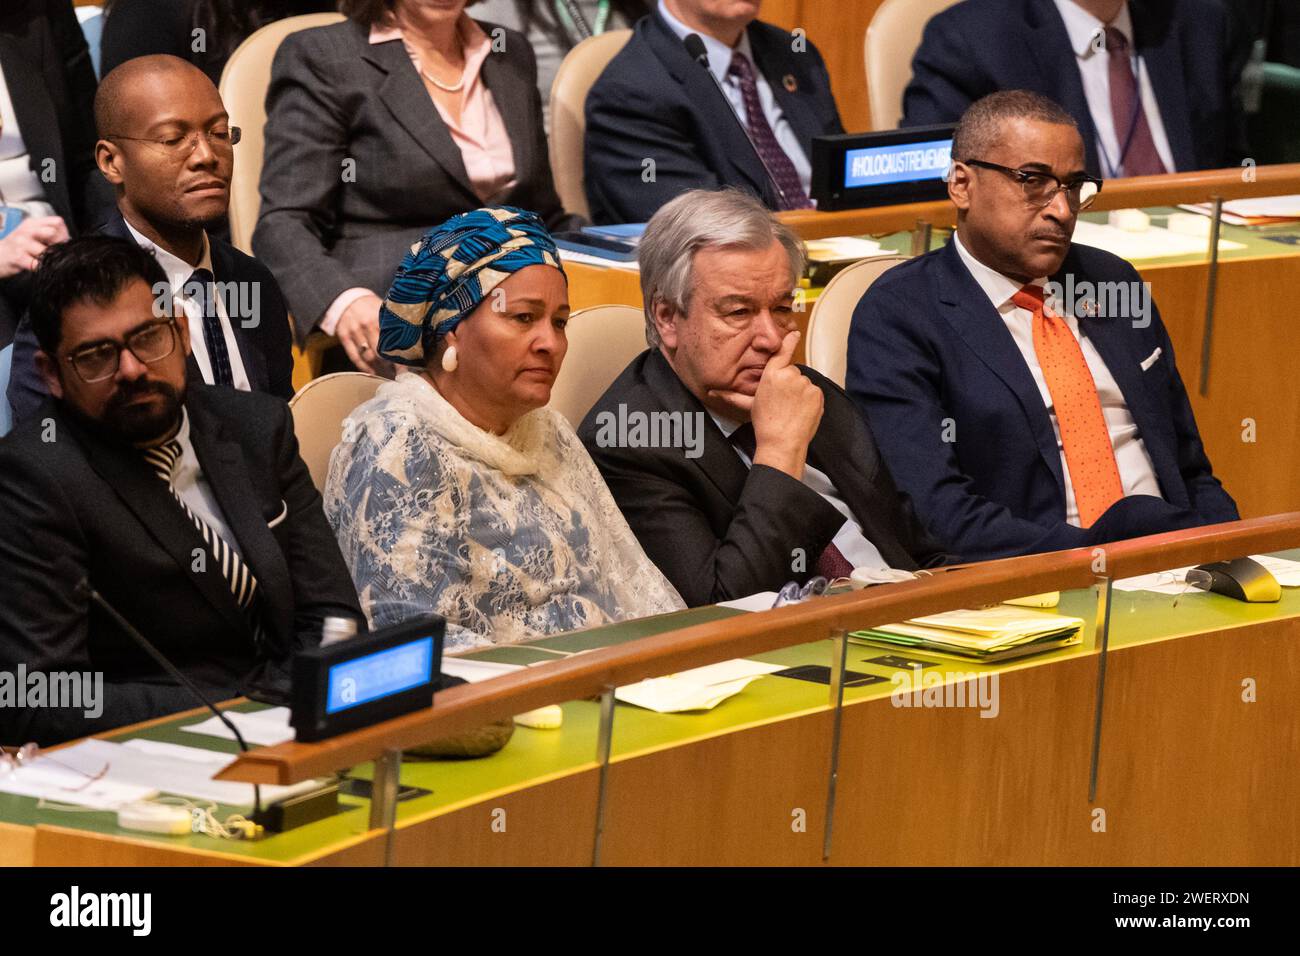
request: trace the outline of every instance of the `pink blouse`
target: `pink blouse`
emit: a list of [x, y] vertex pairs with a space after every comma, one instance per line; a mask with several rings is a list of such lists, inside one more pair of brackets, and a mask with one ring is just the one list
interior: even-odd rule
[[[463, 14], [457, 24], [465, 55], [464, 98], [459, 121], [455, 122], [429, 94], [461, 154], [471, 185], [479, 199], [486, 205], [507, 192], [517, 182], [512, 148], [503, 120], [490, 91], [482, 81], [481, 70], [484, 61], [491, 52], [491, 40], [469, 16]], [[370, 294], [370, 290], [358, 287], [346, 290], [333, 301], [317, 325], [323, 333], [332, 335], [343, 313], [356, 300]], [[418, 55], [404, 40], [402, 28], [390, 19], [372, 24], [368, 39], [371, 45], [402, 39], [417, 73], [422, 71]]]
[[[459, 121], [454, 121], [434, 99], [434, 104], [460, 150], [472, 185], [480, 200], [486, 204], [507, 191], [516, 182], [512, 148], [503, 120], [490, 91], [482, 81], [481, 66], [491, 51], [491, 40], [470, 16], [462, 15], [457, 25], [465, 55], [463, 104]], [[373, 24], [369, 36], [371, 44], [403, 39], [402, 27], [391, 21]], [[406, 49], [417, 71], [422, 71], [418, 55], [409, 44]]]

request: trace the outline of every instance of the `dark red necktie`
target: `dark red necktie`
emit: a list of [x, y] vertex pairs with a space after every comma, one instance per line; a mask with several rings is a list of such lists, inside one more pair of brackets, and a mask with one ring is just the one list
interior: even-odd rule
[[1106, 44], [1109, 55], [1109, 88], [1112, 117], [1119, 152], [1115, 162], [1124, 176], [1155, 175], [1167, 172], [1159, 156], [1141, 100], [1138, 80], [1131, 65], [1128, 40], [1117, 28], [1107, 26], [1105, 30]]
[[[838, 578], [849, 577], [854, 567], [832, 541], [826, 547], [817, 559], [814, 569], [815, 574], [826, 577], [830, 582]], [[756, 439], [752, 423], [745, 423], [735, 430], [730, 437], [732, 444], [746, 455], [752, 464], [756, 451]]]
[[745, 55], [736, 50], [728, 69], [728, 76], [736, 78], [741, 90], [751, 139], [784, 197], [779, 199], [782, 210], [810, 208], [811, 204], [792, 161], [779, 144], [761, 106], [753, 65]]

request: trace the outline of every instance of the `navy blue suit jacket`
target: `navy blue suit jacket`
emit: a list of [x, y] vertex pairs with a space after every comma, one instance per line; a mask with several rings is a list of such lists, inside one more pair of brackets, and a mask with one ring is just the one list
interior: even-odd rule
[[[232, 325], [240, 356], [253, 391], [266, 392], [286, 400], [293, 396], [292, 373], [292, 330], [286, 307], [277, 282], [265, 265], [216, 236], [208, 234], [215, 282], [259, 283], [259, 312], [257, 324], [234, 321]], [[39, 347], [28, 318], [24, 314], [14, 338], [11, 376], [7, 391], [15, 422], [23, 420], [35, 412], [48, 397], [48, 392], [35, 367], [34, 355]], [[133, 238], [120, 214], [116, 213], [96, 232], [125, 239]], [[198, 368], [191, 362], [191, 376], [198, 378]]]
[[[902, 127], [955, 122], [975, 100], [998, 90], [1027, 89], [1052, 98], [1077, 120], [1085, 144], [1088, 172], [1105, 176], [1097, 154], [1096, 133], [1066, 29], [1053, 0], [965, 0], [930, 19], [913, 61], [913, 76], [904, 94]], [[1136, 49], [1146, 65], [1177, 171], [1235, 166], [1246, 154], [1244, 117], [1237, 90], [1247, 51], [1234, 17], [1230, 17], [1219, 0], [1130, 0]]]
[[[689, 189], [737, 186], [758, 196], [773, 209], [779, 203], [770, 180], [730, 108], [706, 69], [688, 55], [681, 40], [656, 13], [638, 20], [632, 37], [593, 85], [586, 99], [585, 184], [592, 217], [596, 223], [645, 222], [666, 202]], [[793, 51], [791, 33], [755, 20], [747, 29], [755, 63], [771, 87], [776, 100], [809, 158], [813, 136], [843, 132], [824, 61], [811, 43], [801, 52]], [[644, 160], [654, 159], [654, 181], [643, 181]]]
[[[1139, 494], [1120, 500], [1088, 530], [1065, 523], [1065, 488], [1053, 425], [1030, 370], [1001, 317], [951, 245], [893, 267], [872, 285], [854, 311], [848, 342], [846, 390], [867, 416], [894, 480], [914, 501], [919, 517], [946, 550], [970, 561], [1068, 548], [1239, 518], [1235, 504], [1212, 473], [1174, 357], [1171, 342], [1153, 302], [1148, 321], [1114, 317], [1078, 317], [1080, 331], [1093, 343], [1120, 388], [1151, 459], [1164, 500]], [[1053, 281], [1061, 282], [1141, 282], [1132, 265], [1104, 251], [1074, 244]]]

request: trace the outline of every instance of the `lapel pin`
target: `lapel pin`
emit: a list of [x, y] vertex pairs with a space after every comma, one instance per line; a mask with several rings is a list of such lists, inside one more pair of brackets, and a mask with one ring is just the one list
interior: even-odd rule
[[793, 93], [797, 91], [798, 85], [796, 80], [793, 74], [786, 74], [782, 81], [785, 88], [788, 92]]
[[1099, 310], [1096, 302], [1090, 298], [1084, 298], [1078, 304], [1078, 311], [1083, 317], [1094, 318], [1098, 316]]

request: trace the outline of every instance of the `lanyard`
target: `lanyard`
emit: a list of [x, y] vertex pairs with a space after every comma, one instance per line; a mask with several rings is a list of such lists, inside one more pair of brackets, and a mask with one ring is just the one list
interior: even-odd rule
[[1127, 131], [1123, 143], [1117, 142], [1120, 152], [1116, 161], [1113, 165], [1106, 151], [1103, 139], [1098, 135], [1097, 146], [1100, 157], [1109, 173], [1103, 171], [1106, 178], [1120, 178], [1122, 167], [1136, 130], [1136, 125], [1142, 110], [1142, 94], [1140, 76], [1140, 61], [1135, 53], [1129, 59], [1130, 70], [1134, 76], [1135, 89], [1134, 104], [1127, 125]]
[[611, 0], [598, 0], [595, 24], [589, 24], [575, 0], [553, 0], [557, 16], [565, 30], [571, 36], [576, 34], [580, 40], [605, 33], [611, 13]]

